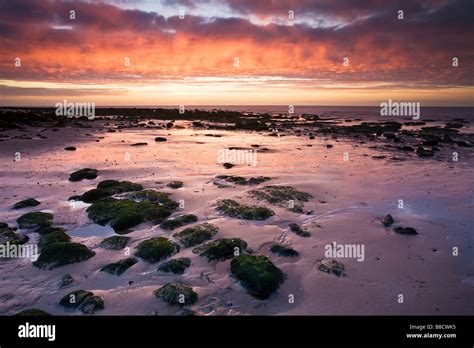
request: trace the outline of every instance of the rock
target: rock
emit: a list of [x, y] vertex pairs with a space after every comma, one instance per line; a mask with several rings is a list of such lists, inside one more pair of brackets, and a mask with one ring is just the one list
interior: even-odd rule
[[326, 148], [330, 149], [328, 148], [333, 148], [333, 145], [329, 144], [328, 145], [327, 143]]
[[40, 251], [47, 246], [56, 243], [66, 243], [71, 241], [71, 239], [69, 235], [62, 231], [55, 231], [50, 233], [41, 235], [38, 243], [38, 247]]
[[113, 236], [103, 239], [99, 245], [99, 247], [110, 250], [119, 250], [124, 249], [129, 242], [131, 238], [130, 237], [122, 236]]
[[109, 264], [101, 268], [100, 271], [119, 276], [123, 274], [126, 270], [138, 262], [139, 261], [135, 258], [127, 258], [118, 261], [114, 263]]
[[310, 237], [311, 235], [311, 233], [307, 231], [302, 229], [299, 225], [295, 223], [291, 223], [290, 225], [289, 223], [289, 227], [291, 231], [292, 232], [302, 237]]
[[287, 246], [282, 244], [276, 243], [272, 245], [270, 249], [272, 252], [277, 254], [281, 256], [288, 257], [294, 257], [299, 256], [299, 253], [290, 247]]
[[240, 219], [253, 220], [265, 220], [274, 215], [275, 213], [271, 210], [265, 207], [261, 206], [251, 205], [245, 205], [233, 200], [225, 199], [217, 202], [216, 210], [222, 213], [227, 216], [236, 218]]
[[128, 193], [125, 197], [139, 202], [149, 202], [157, 204], [164, 207], [169, 210], [173, 211], [179, 207], [179, 203], [172, 200], [169, 193], [152, 190], [142, 190], [140, 191], [132, 192]]
[[387, 157], [383, 155], [375, 155], [377, 156], [372, 156], [372, 158], [377, 159], [384, 159]]
[[41, 204], [40, 202], [33, 198], [29, 198], [18, 202], [14, 204], [13, 209], [21, 209], [27, 207], [33, 207], [38, 205]]
[[159, 266], [158, 271], [169, 273], [179, 274], [183, 274], [187, 267], [188, 268], [191, 264], [191, 259], [189, 258], [176, 258], [178, 259], [173, 259], [163, 263], [163, 264]]
[[38, 233], [41, 235], [49, 234], [55, 232], [61, 232], [65, 233], [67, 231], [63, 228], [59, 227], [47, 226], [49, 227], [44, 227], [36, 231]]
[[32, 309], [27, 309], [19, 312], [14, 315], [16, 316], [50, 316], [52, 315], [43, 310], [35, 308], [30, 308]]
[[245, 289], [252, 295], [262, 300], [269, 298], [272, 293], [277, 290], [280, 285], [284, 280], [284, 273], [270, 261], [267, 257], [259, 255], [259, 256], [243, 254], [231, 260], [231, 272], [240, 282]]
[[173, 236], [178, 239], [187, 247], [195, 246], [204, 242], [211, 239], [219, 230], [216, 226], [208, 223], [205, 223], [198, 225], [184, 229], [184, 230], [174, 234]]
[[407, 228], [400, 227], [396, 227], [395, 229], [394, 227], [394, 232], [398, 234], [407, 235], [416, 235], [418, 234], [416, 230], [417, 229], [415, 229], [411, 227], [405, 227]]
[[208, 258], [208, 261], [215, 260], [221, 261], [225, 260], [230, 259], [241, 254], [248, 246], [246, 242], [238, 238], [223, 238], [205, 244], [193, 249], [193, 253], [195, 253]]
[[294, 204], [296, 201], [303, 202], [307, 202], [313, 197], [308, 193], [299, 191], [292, 187], [288, 186], [270, 185], [271, 186], [266, 186], [252, 190], [249, 192], [252, 197], [259, 200], [264, 200], [272, 204], [278, 205], [284, 207], [289, 207], [291, 201], [294, 205], [291, 209], [296, 212], [302, 212], [302, 205]]
[[416, 150], [411, 146], [405, 145], [407, 146], [403, 146], [399, 148], [400, 150], [405, 151], [413, 152]]
[[99, 172], [95, 169], [89, 168], [84, 168], [79, 170], [78, 170], [70, 174], [69, 181], [76, 182], [76, 181], [80, 181], [84, 179], [91, 180], [97, 178]]
[[167, 139], [163, 137], [156, 137], [155, 140], [157, 142], [163, 142], [167, 141]]
[[1, 222], [0, 225], [0, 245], [4, 245], [7, 243], [11, 245], [13, 244], [18, 245], [24, 244], [28, 242], [29, 238], [30, 237], [15, 232], [17, 228], [11, 228], [5, 223]]
[[65, 147], [64, 150], [69, 151], [76, 151], [76, 147], [72, 146], [68, 146], [70, 147]]
[[235, 166], [234, 164], [226, 162], [227, 163], [223, 163], [223, 167], [226, 169], [229, 169]]
[[419, 157], [425, 158], [428, 157], [432, 157], [434, 156], [434, 152], [430, 150], [425, 149], [421, 146], [417, 148], [416, 153]]
[[140, 242], [136, 249], [137, 251], [135, 255], [150, 263], [155, 263], [160, 261], [172, 255], [180, 250], [180, 246], [164, 237], [154, 237], [147, 240]]
[[80, 199], [87, 203], [92, 203], [102, 198], [111, 196], [115, 194], [123, 193], [127, 192], [144, 190], [143, 189], [142, 185], [133, 183], [128, 181], [121, 181], [121, 182], [114, 180], [106, 180], [99, 183], [96, 189], [89, 190], [82, 195]]
[[386, 215], [382, 221], [383, 225], [387, 227], [391, 225], [395, 222], [393, 218], [389, 213], [388, 215]]
[[89, 296], [85, 298], [85, 299], [80, 305], [80, 310], [85, 314], [93, 314], [95, 311], [104, 309], [104, 303], [103, 299], [97, 296]]
[[187, 286], [175, 283], [168, 283], [158, 289], [154, 291], [154, 295], [158, 298], [162, 299], [166, 302], [171, 305], [185, 306], [194, 304], [198, 299], [198, 295], [194, 292], [192, 288]]
[[145, 142], [139, 142], [137, 143], [132, 144], [129, 146], [135, 146], [133, 147], [140, 146], [146, 146], [149, 144]]
[[80, 289], [81, 290], [76, 290], [67, 294], [61, 298], [60, 302], [59, 300], [59, 305], [69, 309], [75, 309], [85, 300], [89, 297], [93, 296], [92, 292]]
[[61, 277], [57, 284], [59, 288], [63, 288], [69, 285], [73, 282], [73, 277], [69, 274], [65, 274], [65, 275]]
[[35, 229], [46, 227], [50, 226], [52, 224], [53, 216], [52, 214], [43, 212], [31, 212], [25, 214], [21, 216], [16, 220], [20, 228]]
[[173, 230], [175, 229], [183, 226], [190, 223], [197, 222], [198, 220], [197, 216], [192, 214], [186, 214], [184, 215], [178, 216], [172, 219], [165, 220], [164, 222], [160, 224], [160, 228], [164, 229], [165, 230]]
[[32, 264], [36, 267], [43, 269], [49, 266], [50, 270], [63, 265], [84, 261], [94, 256], [95, 252], [89, 249], [84, 245], [77, 243], [56, 243], [45, 246], [42, 250], [40, 255], [37, 260]]
[[219, 175], [214, 182], [215, 185], [221, 185], [226, 183], [241, 185], [257, 185], [261, 183], [267, 181], [272, 179], [269, 177], [265, 177], [261, 176], [257, 177], [252, 177], [247, 180], [246, 178], [238, 176], [223, 175]]
[[344, 270], [344, 265], [340, 262], [336, 260], [332, 259], [322, 259], [316, 263], [317, 268], [321, 271], [329, 274], [333, 274], [337, 276], [343, 276], [345, 275]]
[[176, 189], [181, 188], [183, 186], [183, 182], [181, 181], [173, 181], [167, 184], [167, 186], [171, 188]]

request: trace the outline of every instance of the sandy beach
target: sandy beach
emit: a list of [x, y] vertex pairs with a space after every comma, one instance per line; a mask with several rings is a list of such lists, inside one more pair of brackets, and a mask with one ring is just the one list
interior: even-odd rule
[[[98, 119], [83, 127], [72, 124], [60, 128], [27, 126], [23, 129], [4, 130], [0, 145], [1, 173], [0, 221], [17, 228], [16, 219], [27, 212], [48, 212], [54, 215], [53, 225], [64, 228], [73, 241], [86, 246], [96, 254], [86, 261], [69, 264], [49, 270], [36, 268], [29, 259], [0, 260], [0, 314], [10, 315], [29, 308], [38, 308], [55, 315], [84, 315], [80, 311], [66, 309], [57, 302], [73, 290], [84, 289], [103, 299], [105, 308], [95, 313], [105, 315], [180, 315], [183, 309], [156, 298], [152, 292], [169, 282], [190, 286], [198, 296], [197, 302], [186, 307], [198, 315], [460, 315], [473, 314], [474, 267], [472, 255], [473, 237], [473, 169], [474, 153], [472, 148], [447, 144], [432, 158], [421, 158], [414, 153], [390, 149], [383, 135], [367, 143], [358, 138], [317, 133], [310, 137], [305, 126], [273, 132], [197, 128], [189, 121], [176, 121], [170, 129], [117, 127], [118, 122]], [[101, 226], [91, 221], [86, 211], [90, 204], [69, 198], [95, 188], [99, 182], [110, 179], [131, 181], [149, 189], [168, 193], [180, 206], [171, 217], [187, 214], [197, 215], [198, 221], [169, 232], [148, 221], [126, 230], [132, 257], [139, 243], [152, 237], [163, 236], [181, 245], [180, 251], [167, 259], [190, 258], [192, 264], [181, 274], [157, 272], [160, 263], [148, 263], [141, 259], [119, 276], [99, 271], [103, 266], [124, 258], [124, 250], [109, 250], [99, 247], [101, 240], [117, 234], [108, 224]], [[209, 261], [181, 244], [172, 234], [203, 223], [210, 223], [219, 229], [212, 239], [239, 238], [247, 242], [249, 254], [264, 255], [285, 274], [285, 279], [266, 301], [252, 296], [230, 272], [231, 260]], [[313, 197], [304, 203], [303, 212], [292, 212], [284, 206], [256, 199], [250, 192], [269, 185], [290, 186]], [[344, 276], [322, 272], [317, 266], [318, 261], [325, 259], [325, 246], [332, 243], [364, 245], [365, 253], [362, 261], [352, 258], [337, 259], [344, 265]], [[275, 214], [263, 221], [232, 218], [216, 210], [217, 201], [230, 198], [243, 204], [265, 206]], [[256, 151], [256, 166], [239, 162], [227, 170], [218, 160], [219, 151], [232, 148]], [[215, 179], [218, 175], [272, 178], [256, 185], [242, 185]], [[83, 168], [98, 169], [98, 178], [73, 182], [68, 180], [70, 173]], [[275, 242], [297, 250], [298, 256], [284, 257], [269, 250]], [[12, 209], [14, 203], [30, 197], [39, 200], [40, 206]], [[395, 226], [414, 227], [418, 235], [394, 234]], [[288, 226], [294, 222], [311, 234], [305, 238], [293, 233]], [[35, 244], [41, 235], [30, 229], [17, 229]], [[60, 289], [57, 282], [66, 274], [72, 275], [73, 282]], [[388, 213], [394, 218], [394, 224], [387, 228], [381, 222]], [[172, 181], [182, 181], [182, 187], [174, 189], [166, 185]], [[459, 160], [454, 162], [450, 159], [453, 151], [459, 152]], [[67, 146], [76, 146], [76, 151], [64, 151]], [[468, 134], [471, 130], [467, 124], [461, 132]], [[155, 141], [155, 137], [165, 137], [166, 141]], [[15, 160], [15, 153], [21, 153], [21, 160]]]

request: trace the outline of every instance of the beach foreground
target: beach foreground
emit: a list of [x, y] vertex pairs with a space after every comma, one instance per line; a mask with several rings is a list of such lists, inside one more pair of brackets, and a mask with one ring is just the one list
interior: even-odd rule
[[[29, 259], [1, 259], [0, 314], [10, 315], [33, 307], [55, 315], [84, 313], [58, 304], [62, 297], [81, 288], [103, 299], [103, 309], [97, 308], [96, 315], [169, 315], [194, 313], [200, 315], [402, 315], [444, 315], [473, 314], [474, 270], [472, 256], [473, 161], [472, 138], [468, 122], [462, 125], [463, 140], [425, 146], [424, 151], [434, 151], [434, 156], [424, 156], [413, 143], [419, 140], [396, 130], [402, 145], [413, 146], [413, 151], [401, 150], [388, 132], [359, 136], [335, 134], [306, 124], [272, 130], [238, 129], [184, 120], [166, 126], [167, 122], [143, 120], [141, 127], [117, 119], [69, 122], [60, 126], [31, 125], [3, 130], [0, 144], [1, 182], [0, 221], [17, 228], [17, 218], [28, 212], [46, 212], [54, 215], [52, 226], [64, 228], [73, 243], [81, 243], [96, 254], [88, 259], [51, 269], [35, 267]], [[86, 210], [90, 205], [79, 197], [105, 180], [129, 181], [166, 194], [178, 204], [170, 218], [193, 213], [198, 219], [173, 230], [163, 229], [156, 223], [146, 221], [122, 230], [93, 223]], [[195, 249], [205, 241], [188, 247], [175, 233], [204, 223], [213, 224], [218, 229], [206, 242], [227, 238], [239, 238], [248, 244], [237, 253], [265, 256], [284, 273], [284, 279], [266, 300], [253, 296], [231, 272], [231, 259], [209, 261]], [[157, 262], [149, 262], [136, 255], [138, 243], [160, 235], [179, 245], [179, 251]], [[326, 259], [325, 246], [332, 243], [363, 246], [364, 254], [357, 257], [334, 258], [343, 265], [343, 272], [326, 273], [320, 262]], [[176, 283], [191, 287], [198, 299], [184, 307], [171, 305], [153, 293], [166, 283]], [[253, 220], [229, 216], [218, 206], [226, 198], [246, 205], [266, 207], [275, 214]], [[268, 202], [254, 192], [273, 185], [290, 187], [308, 195], [306, 200]], [[190, 264], [180, 275], [157, 270], [164, 262], [179, 258], [190, 258]], [[129, 257], [137, 261], [118, 276], [100, 270], [106, 265]], [[106, 238], [115, 235], [130, 237], [126, 249], [111, 250], [98, 245]], [[70, 181], [70, 173], [85, 168], [98, 169], [96, 178]], [[284, 256], [270, 250], [275, 243], [295, 249], [297, 256]], [[12, 210], [14, 204], [27, 198], [35, 198], [41, 205]], [[37, 243], [41, 235], [28, 227], [15, 231], [29, 237], [29, 243]], [[396, 234], [395, 227], [414, 227], [416, 235]], [[303, 236], [290, 227], [295, 223], [311, 235]], [[61, 287], [57, 284], [68, 273], [73, 281]], [[328, 119], [328, 125], [361, 124]], [[395, 222], [386, 226], [381, 222], [389, 213]], [[408, 125], [402, 129], [417, 130], [427, 126]], [[127, 192], [113, 196], [124, 199]], [[427, 125], [441, 128], [437, 122]], [[234, 165], [226, 169], [224, 161]]]

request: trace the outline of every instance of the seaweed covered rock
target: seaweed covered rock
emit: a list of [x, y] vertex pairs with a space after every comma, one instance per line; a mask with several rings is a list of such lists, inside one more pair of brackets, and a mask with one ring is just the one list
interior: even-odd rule
[[172, 200], [169, 193], [152, 190], [143, 190], [140, 191], [128, 193], [125, 197], [132, 200], [140, 202], [148, 202], [156, 204], [161, 206], [171, 211], [173, 211], [179, 207], [179, 203]]
[[390, 214], [387, 214], [382, 221], [382, 224], [387, 227], [391, 225], [395, 222], [393, 218]]
[[147, 240], [140, 242], [136, 249], [137, 249], [135, 255], [150, 263], [155, 263], [160, 261], [172, 255], [180, 250], [180, 246], [175, 243], [164, 237], [154, 237]]
[[52, 315], [43, 310], [36, 308], [30, 308], [32, 309], [27, 309], [19, 312], [14, 315], [16, 316], [50, 316]]
[[103, 239], [99, 245], [99, 247], [106, 249], [113, 250], [119, 250], [124, 249], [129, 242], [131, 238], [130, 237], [122, 236], [113, 236]]
[[193, 223], [198, 221], [198, 219], [196, 215], [192, 214], [183, 214], [185, 215], [178, 216], [172, 219], [165, 220], [164, 222], [160, 224], [160, 228], [164, 229], [165, 230], [173, 230], [177, 228], [181, 227], [187, 224]]
[[102, 298], [98, 296], [89, 296], [85, 298], [85, 300], [80, 304], [79, 308], [83, 314], [93, 314], [95, 311], [104, 309], [104, 302]]
[[418, 234], [416, 230], [417, 229], [415, 229], [411, 227], [396, 227], [395, 229], [394, 227], [394, 232], [398, 234], [407, 235], [416, 235]]
[[95, 255], [95, 252], [86, 247], [85, 245], [77, 243], [55, 243], [53, 244], [47, 245], [43, 248], [39, 257], [33, 264], [36, 267], [42, 269], [49, 267], [50, 270], [60, 266], [73, 263], [80, 262], [87, 260]]
[[154, 223], [159, 223], [172, 214], [172, 210], [164, 206], [147, 201], [143, 201], [137, 202], [130, 199], [125, 199], [105, 198], [93, 203], [87, 210], [89, 218], [98, 224], [103, 225], [110, 223], [110, 226], [116, 231], [123, 231], [146, 221], [150, 221]]
[[13, 209], [21, 209], [27, 207], [33, 207], [41, 204], [39, 201], [33, 198], [28, 198], [24, 200], [18, 202], [13, 205]]
[[311, 235], [311, 233], [301, 228], [298, 224], [294, 223], [289, 224], [290, 231], [302, 237], [310, 237]]
[[297, 213], [303, 213], [303, 202], [307, 202], [313, 197], [308, 193], [296, 190], [296, 189], [290, 186], [286, 186], [270, 185], [271, 186], [266, 186], [252, 190], [250, 194], [253, 198], [266, 201], [271, 204], [277, 205], [282, 207], [286, 207], [291, 210]]
[[329, 274], [333, 274], [337, 276], [343, 276], [345, 275], [344, 270], [345, 270], [344, 265], [340, 262], [336, 260], [332, 259], [322, 259], [316, 263], [316, 267], [321, 271]]
[[270, 261], [267, 257], [260, 255], [251, 255], [243, 254], [231, 260], [231, 272], [247, 290], [252, 295], [260, 299], [268, 299], [272, 293], [276, 291], [285, 278], [283, 272]]
[[66, 243], [71, 241], [71, 239], [69, 235], [62, 231], [56, 231], [46, 234], [42, 234], [40, 237], [38, 244], [40, 251], [45, 247], [52, 244], [57, 243]]
[[122, 274], [129, 268], [138, 262], [139, 261], [135, 258], [126, 258], [113, 263], [111, 263], [101, 268], [100, 271], [119, 276]]
[[240, 176], [222, 175], [218, 175], [214, 181], [213, 183], [216, 185], [221, 186], [226, 186], [226, 183], [232, 184], [243, 185], [257, 185], [261, 183], [267, 181], [272, 179], [269, 177], [260, 176], [256, 177], [252, 177], [248, 179], [245, 178]]
[[173, 181], [167, 184], [167, 186], [171, 188], [176, 189], [183, 187], [183, 182], [181, 181]]
[[5, 243], [11, 244], [15, 244], [17, 245], [24, 244], [29, 241], [29, 237], [16, 232], [16, 228], [12, 228], [8, 226], [9, 225], [3, 222], [0, 222], [0, 245], [7, 244]]
[[51, 225], [53, 220], [53, 216], [51, 213], [39, 212], [30, 212], [21, 216], [16, 220], [20, 228], [37, 229], [47, 227]]
[[240, 255], [243, 251], [247, 249], [247, 243], [239, 238], [222, 238], [202, 245], [194, 249], [193, 248], [193, 252], [199, 254], [200, 256], [207, 257], [209, 261], [213, 260], [217, 260], [221, 261], [235, 257]]
[[62, 297], [60, 301], [59, 300], [59, 305], [69, 309], [74, 309], [78, 307], [85, 300], [89, 297], [93, 296], [92, 292], [80, 289], [81, 290], [76, 290], [69, 293]]
[[178, 239], [187, 247], [195, 246], [204, 242], [211, 239], [219, 230], [217, 227], [209, 223], [205, 223], [192, 227], [187, 228], [179, 232], [174, 234], [173, 236]]
[[69, 179], [69, 181], [75, 182], [76, 181], [80, 181], [85, 179], [90, 180], [97, 178], [99, 172], [95, 169], [89, 168], [84, 168], [79, 170], [78, 170], [70, 174]]
[[188, 268], [191, 264], [191, 259], [187, 258], [176, 258], [163, 263], [163, 264], [159, 266], [158, 271], [169, 273], [179, 274], [183, 274], [187, 267]]
[[272, 252], [277, 254], [281, 256], [288, 257], [295, 257], [299, 255], [299, 253], [290, 247], [287, 246], [282, 244], [276, 243], [272, 245], [270, 249]]
[[116, 194], [135, 191], [143, 190], [142, 185], [133, 183], [128, 181], [104, 180], [98, 184], [96, 189], [89, 190], [82, 194], [83, 195], [77, 198], [87, 203], [92, 203], [100, 199], [105, 197], [109, 197]]
[[184, 306], [191, 305], [197, 302], [198, 298], [198, 294], [194, 292], [192, 288], [187, 286], [175, 283], [168, 283], [160, 288], [154, 291], [154, 295], [158, 298], [162, 299], [166, 302], [171, 305]]
[[46, 226], [48, 227], [44, 227], [36, 231], [38, 233], [41, 235], [49, 234], [55, 232], [64, 232], [65, 234], [66, 230], [65, 229], [61, 227], [51, 226]]
[[241, 219], [254, 220], [265, 220], [274, 215], [275, 213], [271, 210], [265, 207], [253, 205], [248, 205], [242, 204], [234, 200], [229, 199], [225, 199], [217, 202], [216, 210], [222, 213], [227, 216]]

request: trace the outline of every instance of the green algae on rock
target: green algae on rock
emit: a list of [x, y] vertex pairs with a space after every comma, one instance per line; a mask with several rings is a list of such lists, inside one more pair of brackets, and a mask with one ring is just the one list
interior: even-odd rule
[[208, 261], [215, 260], [223, 261], [240, 255], [243, 251], [247, 249], [247, 243], [239, 238], [222, 238], [202, 245], [192, 250], [194, 251], [192, 252], [208, 258]]
[[172, 181], [166, 185], [171, 188], [176, 189], [183, 187], [183, 182], [181, 181], [177, 181], [176, 179], [176, 181]]
[[160, 261], [174, 254], [180, 250], [180, 246], [168, 239], [164, 237], [154, 237], [141, 242], [140, 242], [136, 249], [137, 249], [135, 255], [150, 263], [155, 263]]
[[25, 309], [13, 315], [17, 316], [50, 316], [52, 315], [43, 310], [36, 308], [31, 308], [29, 309]]
[[272, 245], [270, 249], [272, 252], [277, 254], [281, 256], [288, 257], [295, 257], [299, 255], [299, 253], [290, 247], [287, 246], [282, 244], [276, 243]]
[[159, 266], [158, 271], [164, 272], [166, 273], [183, 274], [187, 267], [188, 268], [191, 264], [191, 259], [189, 258], [176, 258], [163, 263], [163, 264]]
[[205, 223], [198, 225], [184, 229], [184, 230], [174, 234], [173, 236], [178, 239], [187, 247], [195, 246], [204, 242], [211, 239], [219, 230], [217, 227], [209, 223]]
[[255, 189], [249, 192], [250, 196], [255, 199], [267, 201], [268, 203], [276, 205], [287, 208], [297, 213], [303, 213], [303, 204], [300, 202], [307, 202], [313, 198], [311, 194], [305, 192], [299, 191], [294, 188], [290, 186], [286, 186], [270, 185], [271, 186], [266, 186]]
[[86, 247], [84, 244], [63, 242], [61, 243], [56, 243], [47, 245], [43, 247], [40, 255], [33, 265], [41, 269], [49, 268], [50, 270], [64, 265], [83, 261], [87, 260], [95, 255], [95, 252]]
[[181, 284], [173, 283], [168, 283], [160, 288], [154, 291], [154, 295], [158, 298], [162, 299], [166, 302], [171, 305], [184, 306], [191, 305], [197, 302], [198, 298], [198, 294], [194, 292], [192, 288]]
[[196, 215], [192, 214], [184, 214], [164, 221], [164, 222], [160, 224], [160, 228], [164, 229], [165, 230], [173, 230], [177, 228], [181, 227], [187, 224], [193, 223], [198, 221], [198, 219]]
[[122, 236], [113, 236], [103, 239], [99, 245], [99, 247], [106, 249], [113, 250], [119, 250], [124, 249], [129, 242], [131, 238], [130, 237]]
[[96, 169], [88, 168], [84, 168], [79, 170], [78, 170], [70, 174], [69, 179], [69, 181], [75, 182], [76, 181], [80, 181], [85, 179], [90, 180], [97, 178], [98, 174], [98, 170]]
[[340, 262], [336, 260], [332, 259], [321, 259], [323, 260], [319, 260], [316, 264], [317, 268], [321, 271], [329, 274], [333, 274], [337, 276], [343, 276], [345, 275], [344, 270], [345, 270], [344, 265]]
[[47, 227], [51, 225], [54, 217], [51, 213], [39, 212], [30, 212], [21, 216], [16, 220], [20, 228], [31, 229], [35, 229]]
[[111, 263], [101, 268], [100, 271], [119, 276], [122, 274], [129, 268], [138, 262], [139, 261], [135, 258], [126, 258], [113, 263]]
[[21, 209], [27, 207], [33, 207], [41, 204], [39, 201], [33, 198], [28, 198], [24, 200], [18, 202], [13, 205], [13, 209]]
[[38, 243], [38, 247], [41, 251], [45, 247], [52, 244], [57, 243], [66, 243], [71, 241], [71, 237], [64, 232], [62, 231], [55, 231], [50, 233], [41, 235]]
[[231, 260], [231, 272], [240, 282], [245, 289], [252, 295], [262, 300], [269, 298], [272, 293], [277, 290], [281, 283], [283, 283], [285, 277], [283, 272], [270, 261], [266, 256], [260, 255], [251, 255], [243, 254]]
[[302, 237], [310, 237], [311, 235], [311, 233], [301, 228], [298, 224], [294, 223], [289, 224], [290, 231]]
[[13, 228], [9, 227], [7, 223], [1, 222], [0, 223], [0, 245], [5, 245], [6, 243], [19, 245], [24, 244], [29, 241], [29, 237], [16, 232], [16, 228]]
[[216, 210], [222, 213], [227, 216], [236, 218], [240, 219], [253, 220], [265, 220], [274, 215], [275, 213], [271, 210], [265, 207], [253, 205], [248, 205], [242, 204], [234, 200], [229, 199], [225, 199], [217, 202]]

